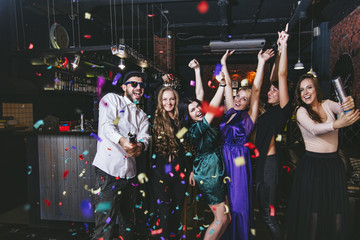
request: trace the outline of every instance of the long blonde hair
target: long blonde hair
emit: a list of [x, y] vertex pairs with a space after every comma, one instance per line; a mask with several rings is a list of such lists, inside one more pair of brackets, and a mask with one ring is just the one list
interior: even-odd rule
[[176, 127], [180, 130], [178, 105], [179, 103], [179, 98], [178, 94], [176, 90], [170, 87], [163, 87], [159, 92], [157, 99], [157, 107], [155, 113], [153, 132], [153, 137], [155, 145], [155, 152], [162, 155], [166, 156], [172, 154], [177, 155], [179, 149], [179, 145], [175, 137], [174, 127], [171, 123], [170, 117], [167, 111], [163, 108], [162, 100], [164, 92], [168, 91], [172, 91], [175, 97], [175, 105], [173, 111], [174, 122]]

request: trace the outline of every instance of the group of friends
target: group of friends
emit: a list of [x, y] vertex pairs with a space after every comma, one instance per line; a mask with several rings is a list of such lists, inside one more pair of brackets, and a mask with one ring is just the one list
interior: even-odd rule
[[[158, 93], [156, 109], [151, 124], [146, 113], [137, 106], [144, 93], [146, 73], [131, 71], [124, 75], [121, 84], [124, 95], [109, 93], [103, 96], [99, 104], [99, 119], [98, 134], [102, 141], [98, 141], [97, 152], [93, 163], [96, 175], [95, 189], [101, 189], [94, 197], [95, 227], [93, 239], [113, 239], [115, 234], [120, 239], [135, 239], [134, 228], [134, 209], [137, 184], [149, 181], [157, 223], [152, 235], [159, 239], [180, 239], [181, 215], [188, 184], [196, 186], [207, 202], [214, 218], [204, 234], [204, 239], [220, 239], [239, 240], [254, 239], [253, 192], [252, 164], [249, 144], [251, 135], [256, 125], [255, 145], [259, 152], [256, 162], [255, 187], [261, 217], [270, 230], [272, 239], [304, 240], [327, 239], [347, 239], [347, 226], [348, 202], [344, 165], [337, 155], [338, 139], [338, 129], [349, 126], [359, 120], [359, 110], [355, 110], [354, 101], [350, 96], [341, 104], [322, 98], [318, 80], [311, 74], [302, 75], [296, 86], [294, 104], [290, 100], [290, 89], [287, 79], [287, 43], [289, 36], [286, 30], [278, 33], [277, 53], [270, 49], [258, 53], [257, 71], [251, 87], [240, 87], [234, 97], [226, 61], [234, 52], [228, 50], [220, 60], [222, 67], [218, 89], [207, 108], [219, 109], [225, 96], [226, 113], [217, 129], [211, 125], [216, 116], [215, 111], [203, 111], [204, 90], [201, 78], [200, 65], [196, 59], [190, 61], [189, 66], [195, 73], [195, 98], [180, 99], [178, 92], [170, 86], [162, 87]], [[283, 130], [294, 109], [295, 105], [295, 115], [305, 143], [305, 153], [298, 162], [287, 210], [286, 231], [282, 231], [276, 218], [276, 199], [279, 162], [275, 139]], [[270, 107], [263, 111], [260, 101], [260, 91], [263, 80], [266, 62], [276, 55], [270, 78], [271, 85], [267, 95]], [[147, 172], [145, 151], [152, 151], [151, 166]], [[113, 231], [117, 219], [119, 226], [119, 235]], [[110, 207], [104, 210], [103, 203], [108, 203]]]

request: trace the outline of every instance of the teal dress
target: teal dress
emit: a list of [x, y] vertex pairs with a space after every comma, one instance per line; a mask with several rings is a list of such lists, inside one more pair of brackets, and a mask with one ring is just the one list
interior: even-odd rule
[[226, 187], [223, 181], [225, 174], [225, 167], [222, 158], [221, 151], [216, 146], [216, 142], [218, 131], [209, 125], [209, 124], [204, 117], [202, 121], [194, 123], [187, 132], [187, 136], [191, 142], [197, 146], [196, 153], [196, 157], [193, 163], [193, 174], [197, 186], [206, 199], [209, 205], [214, 205], [225, 201]]

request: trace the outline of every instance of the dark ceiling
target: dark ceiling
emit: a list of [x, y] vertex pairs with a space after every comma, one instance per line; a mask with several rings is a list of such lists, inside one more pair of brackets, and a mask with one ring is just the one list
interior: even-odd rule
[[[277, 37], [277, 31], [283, 30], [287, 22], [290, 26], [289, 56], [293, 56], [293, 61], [297, 60], [298, 42], [298, 26], [299, 16], [302, 16], [301, 25], [301, 49], [307, 49], [311, 41], [311, 19], [315, 27], [324, 22], [328, 22], [330, 28], [338, 22], [359, 5], [360, 0], [304, 0], [300, 1], [292, 0], [216, 0], [202, 1], [182, 0], [35, 0], [31, 1], [15, 1], [19, 49], [26, 49], [29, 42], [34, 43], [34, 49], [50, 49], [49, 30], [51, 25], [56, 22], [64, 26], [69, 35], [70, 42], [68, 50], [85, 48], [90, 49], [106, 49], [111, 45], [125, 43], [146, 57], [152, 60], [153, 50], [153, 34], [166, 38], [167, 30], [171, 31], [172, 40], [175, 40], [177, 62], [194, 57], [212, 59], [214, 54], [209, 51], [209, 42], [213, 40], [231, 41], [242, 39], [265, 38], [268, 46], [275, 45]], [[91, 13], [91, 20], [84, 19], [85, 11]], [[85, 39], [85, 35], [92, 36]], [[254, 53], [252, 58], [256, 60]]]

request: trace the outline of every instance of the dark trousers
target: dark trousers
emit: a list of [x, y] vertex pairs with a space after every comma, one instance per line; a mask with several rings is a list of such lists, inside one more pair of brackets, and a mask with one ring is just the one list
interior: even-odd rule
[[151, 196], [155, 210], [156, 217], [155, 221], [156, 229], [162, 229], [162, 233], [155, 235], [155, 237], [169, 239], [180, 239], [178, 234], [181, 220], [181, 214], [184, 202], [185, 197], [185, 193], [188, 185], [188, 174], [182, 179], [180, 176], [181, 170], [177, 172], [173, 171], [174, 176], [172, 178], [169, 174], [165, 174], [164, 165], [158, 165], [157, 167], [151, 170], [150, 180], [151, 184]]
[[[95, 167], [96, 179], [94, 190], [101, 188], [101, 192], [94, 196], [93, 204], [95, 211], [95, 226], [93, 239], [97, 240], [100, 238], [104, 238], [104, 240], [109, 240], [114, 238], [120, 236], [125, 240], [130, 240], [134, 239], [134, 211], [136, 187], [131, 184], [135, 182], [136, 178], [128, 179], [117, 179]], [[114, 228], [117, 218], [119, 225], [119, 234], [114, 236]]]
[[[278, 159], [276, 155], [271, 155], [266, 157], [264, 168], [264, 182], [256, 183], [257, 195], [259, 203], [260, 214], [263, 220], [270, 230], [272, 235], [272, 239], [278, 240], [282, 239], [282, 232], [278, 224], [277, 220], [275, 216], [276, 197], [278, 181]], [[274, 214], [272, 217], [271, 210], [271, 206], [273, 207]]]

